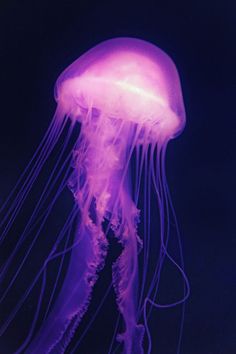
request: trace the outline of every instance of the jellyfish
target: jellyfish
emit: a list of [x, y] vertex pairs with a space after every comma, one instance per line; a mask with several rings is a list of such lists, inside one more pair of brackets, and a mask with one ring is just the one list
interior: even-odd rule
[[[15, 304], [2, 316], [0, 332], [2, 338], [7, 338], [4, 342], [5, 353], [49, 354], [65, 352], [90, 305], [94, 286], [104, 266], [109, 248], [108, 232], [121, 245], [121, 252], [112, 265], [112, 278], [109, 291], [113, 288], [120, 315], [118, 321], [122, 323], [122, 330], [119, 334], [116, 326], [109, 353], [115, 344], [126, 354], [152, 353], [152, 341], [148, 321], [154, 308], [175, 306], [184, 303], [189, 293], [188, 281], [185, 274], [180, 239], [179, 244], [180, 261], [175, 260], [168, 250], [171, 214], [177, 224], [165, 173], [165, 155], [168, 142], [180, 134], [185, 126], [185, 112], [179, 77], [175, 65], [168, 55], [156, 46], [143, 40], [132, 38], [115, 38], [99, 44], [81, 56], [61, 73], [55, 85], [56, 112], [46, 134], [16, 185], [1, 208], [1, 245], [7, 244], [10, 250], [1, 267], [0, 280], [2, 284], [0, 301], [2, 306], [12, 290], [17, 292]], [[161, 272], [165, 258], [172, 262], [183, 279], [183, 295], [173, 303], [161, 304], [157, 299]], [[45, 226], [60, 195], [67, 188], [73, 197], [73, 205], [64, 223], [55, 238], [51, 239]], [[35, 291], [38, 297], [32, 312], [31, 324], [16, 347], [11, 346], [10, 329], [25, 303], [29, 303], [30, 294]], [[22, 217], [22, 211], [37, 183], [42, 183], [42, 190], [20, 232], [14, 231], [16, 236], [12, 236], [16, 219]], [[54, 164], [45, 183], [38, 182], [48, 160], [54, 153], [55, 149], [59, 150], [54, 159]], [[49, 270], [55, 261], [53, 286], [48, 290]], [[151, 214], [158, 219], [158, 230], [151, 232]], [[58, 284], [65, 256], [68, 261], [60, 286]], [[37, 246], [41, 242], [45, 250], [40, 258]], [[144, 221], [143, 234], [139, 233], [139, 225]], [[143, 199], [144, 214], [139, 199]], [[78, 345], [73, 352], [80, 353]], [[149, 207], [154, 197], [154, 207]], [[16, 287], [17, 282], [25, 285]]]

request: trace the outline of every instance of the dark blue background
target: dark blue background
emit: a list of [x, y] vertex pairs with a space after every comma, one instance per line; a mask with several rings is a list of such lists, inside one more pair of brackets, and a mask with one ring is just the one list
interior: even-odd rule
[[[0, 77], [1, 120], [0, 131], [0, 198], [6, 196], [37, 146], [50, 121], [56, 105], [53, 96], [53, 87], [56, 79], [63, 69], [84, 52], [102, 40], [119, 36], [134, 36], [153, 42], [169, 54], [177, 65], [181, 79], [187, 115], [187, 125], [182, 135], [170, 143], [167, 155], [167, 174], [181, 228], [186, 268], [191, 287], [191, 296], [187, 303], [182, 350], [183, 354], [236, 354], [236, 273], [235, 196], [236, 84], [236, 1], [149, 0], [140, 2], [127, 0], [105, 1], [62, 1], [58, 0], [24, 1], [2, 0], [0, 6]], [[84, 354], [101, 354], [91, 341]], [[167, 344], [164, 354], [172, 353]]]

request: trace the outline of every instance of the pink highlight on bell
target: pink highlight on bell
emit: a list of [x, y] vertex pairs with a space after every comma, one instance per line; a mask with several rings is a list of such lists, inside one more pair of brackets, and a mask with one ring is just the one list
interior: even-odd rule
[[[61, 257], [70, 252], [70, 261], [63, 285], [52, 308], [47, 312], [38, 332], [34, 334], [31, 329], [16, 353], [23, 351], [28, 354], [64, 353], [90, 304], [93, 287], [104, 264], [109, 247], [108, 232], [113, 234], [122, 247], [122, 252], [113, 265], [112, 274], [112, 282], [116, 297], [117, 305], [123, 321], [123, 332], [116, 336], [125, 354], [152, 353], [151, 334], [148, 327], [148, 320], [154, 308], [175, 306], [184, 302], [189, 292], [188, 282], [184, 272], [181, 245], [179, 251], [181, 260], [179, 265], [168, 250], [170, 219], [176, 219], [165, 177], [165, 154], [168, 141], [181, 133], [185, 125], [185, 112], [179, 78], [175, 65], [165, 53], [154, 45], [140, 39], [128, 38], [116, 38], [101, 43], [82, 55], [59, 76], [55, 86], [55, 96], [58, 106], [52, 123], [36, 154], [31, 161], [16, 192], [16, 203], [6, 207], [6, 225], [15, 221], [8, 216], [13, 212], [18, 213], [40, 172], [45, 162], [57, 144], [59, 139], [69, 124], [63, 152], [71, 137], [75, 126], [80, 125], [80, 133], [74, 146], [67, 158], [70, 163], [64, 172], [67, 179], [54, 195], [52, 206], [66, 184], [72, 192], [75, 206], [65, 226], [65, 231], [78, 217], [79, 220], [72, 245], [59, 252], [57, 247], [65, 235], [64, 230], [47, 255], [41, 267], [27, 288], [28, 294], [18, 301], [23, 303], [54, 258]], [[163, 263], [166, 259], [173, 264], [184, 279], [184, 296], [170, 304], [158, 304], [157, 299], [160, 276]], [[56, 176], [52, 174], [28, 223], [26, 229], [32, 224]], [[3, 278], [14, 259], [27, 235], [24, 231], [0, 274]], [[155, 212], [159, 227], [154, 234], [151, 234], [150, 204], [154, 194], [156, 199]], [[23, 271], [27, 254], [2, 296], [2, 301], [16, 280], [19, 271]], [[39, 304], [32, 323], [33, 329], [38, 320], [44, 290], [40, 289]], [[12, 313], [1, 328], [2, 335], [15, 317]], [[138, 234], [138, 223], [143, 221], [145, 225], [143, 234]], [[140, 205], [140, 188], [144, 190], [144, 206]], [[4, 225], [2, 236], [3, 242], [9, 231]], [[131, 159], [135, 160], [135, 172], [131, 167]], [[63, 164], [62, 152], [57, 164]], [[109, 349], [109, 354], [115, 345], [113, 340]], [[154, 255], [152, 249], [158, 248]], [[105, 229], [105, 221], [108, 225]]]
[[56, 98], [59, 104], [65, 112], [75, 119], [83, 116], [83, 111], [95, 106], [104, 118], [118, 118], [124, 121], [131, 121], [140, 125], [145, 124], [147, 129], [157, 125], [162, 125], [157, 129], [157, 134], [162, 136], [167, 141], [183, 129], [185, 122], [185, 113], [180, 85], [177, 71], [174, 64], [166, 54], [154, 45], [140, 40], [123, 38], [107, 41], [97, 46], [82, 56], [60, 75], [56, 85]]

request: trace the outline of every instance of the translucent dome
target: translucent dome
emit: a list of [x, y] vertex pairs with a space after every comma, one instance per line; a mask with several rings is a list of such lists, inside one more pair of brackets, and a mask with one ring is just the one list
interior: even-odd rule
[[185, 124], [185, 112], [178, 73], [174, 64], [167, 54], [154, 45], [139, 39], [129, 38], [117, 38], [103, 42], [87, 52], [70, 65], [58, 78], [55, 89], [55, 97], [65, 112], [73, 118], [83, 121], [84, 112], [92, 108], [98, 110], [104, 119], [109, 117], [157, 127], [166, 136], [170, 138], [181, 132]]

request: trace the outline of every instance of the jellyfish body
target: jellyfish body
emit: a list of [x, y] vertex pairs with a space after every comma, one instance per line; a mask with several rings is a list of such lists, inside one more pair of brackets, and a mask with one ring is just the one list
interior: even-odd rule
[[[55, 88], [55, 96], [58, 106], [54, 121], [55, 123], [49, 134], [51, 142], [66, 121], [70, 120], [72, 127], [79, 122], [81, 126], [80, 134], [73, 149], [73, 171], [69, 176], [67, 184], [72, 192], [75, 204], [78, 208], [80, 215], [73, 244], [70, 249], [70, 261], [63, 285], [53, 307], [43, 322], [40, 329], [36, 335], [30, 334], [17, 352], [40, 354], [47, 353], [64, 353], [73, 335], [89, 305], [93, 288], [99, 273], [103, 267], [108, 249], [107, 231], [103, 229], [105, 220], [122, 247], [122, 253], [113, 265], [112, 274], [112, 282], [116, 294], [117, 304], [124, 323], [124, 331], [117, 337], [123, 345], [124, 354], [144, 353], [143, 340], [145, 333], [150, 337], [147, 326], [146, 306], [148, 301], [154, 307], [161, 266], [164, 258], [168, 255], [167, 248], [168, 239], [165, 235], [165, 204], [168, 198], [164, 169], [165, 148], [168, 142], [183, 130], [185, 123], [185, 113], [178, 73], [171, 59], [157, 47], [145, 41], [129, 38], [117, 38], [101, 43], [83, 55], [65, 70], [58, 79]], [[156, 260], [158, 264], [154, 269], [149, 286], [145, 288], [145, 275], [148, 271], [150, 244], [150, 235], [146, 237], [138, 234], [138, 225], [140, 217], [138, 206], [141, 172], [144, 165], [148, 168], [147, 182], [153, 181], [159, 207], [161, 250]], [[130, 159], [136, 150], [136, 165], [135, 188], [131, 177]], [[56, 254], [56, 245], [44, 261], [43, 270], [48, 264]], [[144, 257], [143, 269], [139, 269], [139, 255]], [[149, 337], [148, 353], [150, 353], [151, 346]], [[182, 267], [177, 265], [183, 275]]]

